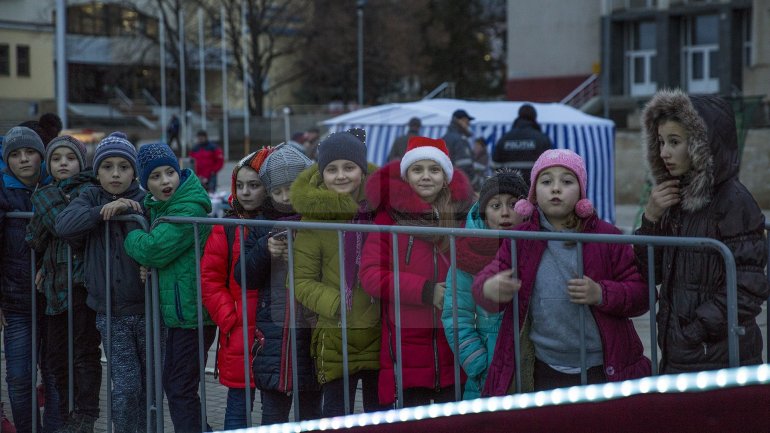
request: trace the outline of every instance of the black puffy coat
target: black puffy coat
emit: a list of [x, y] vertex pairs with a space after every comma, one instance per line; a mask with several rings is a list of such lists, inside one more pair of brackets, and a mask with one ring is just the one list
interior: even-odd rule
[[517, 118], [511, 130], [504, 134], [496, 143], [492, 154], [493, 168], [505, 167], [520, 170], [525, 180], [529, 183], [532, 167], [541, 154], [553, 146], [548, 136], [542, 133], [538, 124], [527, 119]]
[[[644, 141], [653, 178], [656, 184], [671, 178], [660, 155], [657, 129], [662, 120], [676, 118], [689, 133], [688, 149], [691, 165], [690, 171], [680, 179], [681, 202], [667, 210], [657, 223], [645, 219], [637, 234], [682, 237], [706, 237], [722, 241], [734, 255], [737, 270], [738, 314], [739, 325], [747, 331], [739, 339], [741, 365], [762, 363], [762, 337], [755, 318], [761, 311], [769, 291], [764, 269], [767, 263], [764, 229], [764, 217], [753, 197], [739, 180], [739, 154], [734, 115], [729, 103], [715, 96], [688, 96], [680, 91], [661, 91], [651, 100], [643, 113]], [[659, 345], [662, 349], [660, 372], [665, 373], [716, 369], [728, 367], [726, 272], [723, 258], [717, 251], [703, 248], [689, 249], [670, 246], [655, 248], [655, 282], [661, 284], [657, 317]], [[637, 258], [646, 270], [647, 264], [647, 248], [639, 245], [635, 248]]]

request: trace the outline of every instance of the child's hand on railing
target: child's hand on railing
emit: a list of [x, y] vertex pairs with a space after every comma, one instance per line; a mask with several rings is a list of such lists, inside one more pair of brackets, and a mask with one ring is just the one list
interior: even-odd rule
[[140, 269], [140, 275], [139, 275], [141, 283], [145, 283], [147, 278], [148, 270], [145, 266], [140, 266], [139, 271]]
[[444, 298], [445, 293], [446, 289], [446, 282], [440, 282], [435, 284], [434, 288], [433, 297], [433, 304], [437, 309], [443, 310]]
[[586, 276], [584, 278], [578, 279], [572, 279], [568, 281], [567, 289], [571, 302], [578, 304], [593, 305], [599, 305], [602, 301], [602, 291], [601, 286], [590, 278]]
[[513, 271], [509, 269], [500, 272], [491, 277], [484, 282], [483, 289], [484, 296], [488, 299], [499, 304], [510, 302], [521, 287], [521, 282], [519, 279], [513, 278]]
[[124, 213], [130, 210], [134, 210], [136, 212], [141, 213], [142, 209], [140, 204], [133, 200], [125, 198], [120, 198], [105, 205], [100, 209], [100, 214], [105, 221], [110, 219], [114, 216]]

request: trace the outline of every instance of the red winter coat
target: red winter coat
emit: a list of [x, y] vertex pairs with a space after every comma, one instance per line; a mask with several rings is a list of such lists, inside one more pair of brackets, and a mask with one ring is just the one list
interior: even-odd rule
[[[585, 243], [583, 247], [584, 273], [602, 287], [602, 304], [589, 307], [597, 324], [602, 342], [604, 362], [604, 373], [607, 381], [619, 381], [651, 375], [651, 361], [643, 355], [643, 345], [630, 318], [648, 312], [649, 306], [647, 286], [638, 271], [633, 250], [629, 245], [601, 243]], [[491, 366], [481, 396], [497, 396], [507, 394], [515, 371], [512, 303], [498, 304], [490, 301], [483, 296], [483, 284], [490, 277], [503, 270], [511, 268], [511, 241], [506, 239], [494, 260], [478, 273], [473, 283], [473, 295], [477, 303], [487, 310], [495, 312], [505, 308]], [[519, 329], [523, 329], [540, 261], [547, 245], [546, 241], [518, 240], [516, 244], [519, 276], [522, 284], [518, 293], [519, 303]], [[585, 223], [584, 233], [606, 234], [622, 234], [618, 229], [594, 215], [588, 218]], [[539, 213], [535, 212], [531, 220], [517, 226], [514, 230], [529, 231], [540, 231]]]
[[196, 146], [188, 155], [195, 160], [195, 172], [199, 177], [204, 179], [207, 181], [223, 167], [224, 161], [223, 152], [221, 148], [215, 144], [210, 142], [209, 142]]
[[[244, 388], [244, 362], [242, 294], [240, 284], [235, 281], [233, 268], [238, 260], [240, 251], [239, 234], [241, 227], [234, 230], [229, 288], [225, 286], [227, 254], [227, 242], [223, 226], [214, 226], [207, 241], [201, 263], [202, 300], [211, 317], [220, 330], [217, 364], [220, 382], [229, 388]], [[252, 344], [254, 337], [257, 302], [258, 298], [256, 289], [247, 291], [248, 344]], [[250, 387], [254, 387], [253, 376], [251, 367], [253, 360], [248, 346], [249, 360]]]
[[[431, 305], [422, 302], [423, 286], [445, 281], [449, 266], [449, 251], [443, 251], [430, 239], [407, 235], [398, 235], [403, 367], [403, 385], [405, 389], [421, 387], [432, 389], [454, 385], [454, 365], [453, 354], [447, 342], [440, 317], [442, 313]], [[363, 289], [372, 296], [380, 298], [382, 307], [382, 344], [380, 354], [379, 397], [381, 404], [392, 404], [396, 396], [396, 383], [394, 373], [396, 349], [393, 259], [392, 257], [392, 235], [387, 233], [369, 233], [361, 257], [360, 278]], [[377, 210], [374, 225], [397, 225], [391, 214], [392, 210], [417, 214], [432, 214], [431, 206], [422, 200], [400, 176], [400, 161], [393, 161], [372, 174], [366, 185], [367, 197], [372, 208]], [[453, 203], [458, 204], [458, 226], [473, 198], [473, 193], [466, 175], [455, 169], [453, 180], [449, 186]]]

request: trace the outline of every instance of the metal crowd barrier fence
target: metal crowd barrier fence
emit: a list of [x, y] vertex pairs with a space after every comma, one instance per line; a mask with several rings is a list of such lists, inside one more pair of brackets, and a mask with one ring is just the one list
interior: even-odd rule
[[[345, 299], [344, 252], [342, 239], [344, 232], [388, 233], [392, 235], [393, 257], [398, 258], [398, 234], [433, 235], [445, 235], [450, 237], [450, 257], [453, 281], [457, 281], [455, 241], [457, 237], [509, 238], [513, 244], [511, 249], [513, 269], [515, 270], [517, 261], [515, 243], [518, 239], [571, 241], [577, 243], [579, 274], [583, 272], [582, 250], [585, 243], [608, 243], [646, 245], [649, 260], [648, 279], [650, 310], [650, 344], [652, 353], [653, 375], [658, 375], [658, 361], [655, 318], [656, 288], [654, 281], [654, 246], [676, 246], [686, 248], [708, 248], [716, 250], [724, 258], [726, 274], [729, 367], [740, 366], [738, 339], [745, 331], [737, 323], [737, 290], [736, 271], [734, 259], [728, 247], [719, 241], [708, 238], [683, 238], [625, 235], [608, 235], [565, 233], [502, 231], [488, 230], [366, 225], [335, 223], [277, 221], [175, 217], [160, 217], [153, 225], [164, 222], [178, 224], [238, 226], [254, 227], [263, 226], [272, 227], [278, 225], [287, 229], [289, 274], [288, 281], [290, 299], [294, 299], [294, 263], [293, 232], [303, 229], [337, 231], [340, 254], [340, 299]], [[397, 394], [396, 407], [403, 408], [403, 356], [401, 344], [401, 313], [399, 279], [394, 277], [395, 285], [394, 292], [396, 340], [395, 374]], [[348, 356], [346, 340], [347, 320], [345, 309], [341, 308], [342, 347], [345, 414], [351, 414], [351, 404], [349, 392]], [[457, 302], [453, 302], [453, 310], [455, 359], [454, 363], [455, 397], [459, 400], [461, 391], [460, 376], [460, 366], [458, 361]], [[585, 344], [585, 325], [587, 305], [580, 314], [581, 328], [581, 383], [587, 384], [587, 374]], [[292, 335], [292, 359], [296, 363], [297, 353], [295, 329], [296, 323], [296, 313], [294, 303], [289, 303]], [[299, 421], [299, 397], [296, 364], [292, 370], [294, 389], [293, 395], [295, 420]], [[518, 337], [518, 298], [513, 297], [514, 335]], [[521, 390], [520, 376], [520, 364], [516, 362], [516, 391]], [[241, 261], [241, 278], [242, 296], [245, 300], [245, 272]], [[520, 341], [516, 337], [514, 341], [516, 360], [520, 359]], [[399, 275], [398, 259], [392, 263], [394, 274]], [[198, 307], [202, 309], [200, 283], [198, 289]], [[240, 242], [240, 256], [245, 257], [244, 242]], [[243, 322], [244, 335], [247, 335], [248, 317]], [[244, 357], [248, 356], [248, 342], [244, 341]], [[200, 282], [200, 268], [199, 263], [196, 267], [196, 277]], [[196, 251], [200, 253], [200, 246], [196, 230]], [[456, 284], [452, 284], [453, 296], [457, 299]], [[198, 348], [202, 359], [202, 343]], [[200, 343], [203, 338], [199, 327]], [[244, 377], [248, 380], [249, 373], [245, 372]], [[249, 390], [244, 390], [247, 399]]]
[[[154, 222], [153, 227], [159, 223], [192, 224], [194, 229], [194, 245], [197, 255], [201, 256], [199, 225], [211, 225], [257, 227], [272, 227], [278, 225], [286, 229], [289, 247], [288, 264], [289, 299], [295, 299], [293, 233], [302, 229], [337, 231], [340, 256], [340, 300], [345, 298], [345, 284], [343, 232], [388, 233], [392, 235], [394, 259], [398, 257], [398, 234], [445, 235], [450, 238], [450, 259], [452, 281], [456, 281], [456, 237], [509, 238], [513, 244], [511, 249], [514, 272], [517, 264], [515, 241], [523, 239], [572, 241], [577, 243], [579, 271], [582, 275], [583, 258], [581, 254], [585, 243], [609, 243], [646, 245], [649, 260], [648, 279], [650, 310], [650, 341], [653, 375], [657, 375], [658, 359], [656, 337], [655, 309], [657, 292], [654, 282], [654, 246], [677, 246], [689, 248], [709, 248], [717, 250], [725, 261], [727, 294], [729, 367], [739, 366], [738, 338], [743, 332], [737, 321], [737, 295], [735, 262], [731, 252], [724, 244], [710, 238], [679, 238], [646, 236], [504, 231], [327, 223], [176, 217], [162, 217]], [[164, 432], [162, 374], [162, 324], [160, 315], [157, 273], [150, 269], [145, 286], [146, 293], [145, 314], [147, 330], [146, 391], [147, 431]], [[396, 339], [395, 371], [397, 395], [396, 408], [403, 408], [403, 356], [401, 344], [401, 312], [399, 279], [395, 278], [394, 292]], [[196, 261], [199, 362], [202, 425], [206, 426], [206, 393], [204, 376], [203, 329], [203, 314], [200, 261]], [[292, 369], [294, 419], [300, 421], [297, 368], [296, 313], [295, 302], [289, 302]], [[347, 334], [347, 312], [341, 307], [342, 351], [345, 414], [351, 414], [353, 405], [349, 393]], [[459, 354], [457, 284], [452, 284], [453, 304], [455, 399], [460, 400], [461, 394]], [[109, 273], [111, 265], [107, 259], [106, 266], [107, 282], [107, 336], [104, 346], [107, 357], [107, 384], [111, 385], [110, 344], [112, 309]], [[72, 308], [68, 308], [69, 410], [73, 409], [73, 369]], [[250, 379], [248, 324], [252, 318], [245, 314], [242, 325], [244, 342], [244, 379], [247, 384]], [[36, 302], [32, 302], [33, 321], [32, 358], [33, 366], [32, 391], [34, 396], [37, 376]], [[581, 380], [584, 385], [587, 381], [585, 358], [585, 333], [586, 307], [581, 309]], [[135, 221], [147, 232], [146, 220], [137, 215], [112, 218], [117, 222]], [[246, 305], [246, 282], [245, 261], [241, 261], [241, 304]], [[514, 335], [518, 336], [518, 298], [513, 297]], [[71, 261], [68, 265], [68, 307], [72, 305], [72, 272]], [[239, 230], [240, 257], [246, 257], [243, 230]], [[6, 215], [10, 218], [31, 218], [32, 213], [12, 212]], [[516, 391], [521, 390], [519, 362], [516, 363]], [[520, 340], [514, 338], [515, 359], [520, 360]], [[111, 405], [107, 405], [107, 431], [111, 433]], [[251, 407], [250, 389], [244, 389], [247, 409]], [[34, 288], [35, 254], [32, 250], [32, 283]], [[36, 428], [37, 406], [33, 405], [33, 428]], [[247, 425], [252, 426], [251, 412], [247, 410]], [[398, 276], [398, 260], [394, 260], [393, 271]], [[36, 291], [32, 291], [32, 300], [36, 298]], [[109, 222], [104, 229], [109, 231]]]

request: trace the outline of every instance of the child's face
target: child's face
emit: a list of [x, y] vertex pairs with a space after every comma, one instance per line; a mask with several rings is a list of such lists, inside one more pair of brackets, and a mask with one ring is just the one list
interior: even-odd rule
[[560, 229], [574, 211], [576, 203], [580, 198], [580, 189], [579, 182], [575, 174], [570, 170], [564, 167], [554, 166], [543, 170], [538, 176], [536, 180], [536, 193], [538, 205], [553, 226]]
[[274, 202], [283, 205], [291, 205], [290, 198], [290, 183], [282, 186], [272, 188], [270, 192], [271, 198]]
[[134, 169], [130, 162], [124, 158], [115, 156], [117, 157], [109, 157], [104, 159], [99, 166], [97, 172], [97, 178], [103, 188], [109, 193], [115, 195], [121, 194], [127, 190], [130, 186], [135, 177]]
[[660, 156], [671, 176], [677, 177], [685, 174], [690, 170], [691, 164], [688, 148], [688, 143], [689, 135], [685, 128], [678, 122], [669, 120], [662, 123], [658, 126], [658, 140], [660, 144]]
[[356, 164], [349, 160], [340, 159], [330, 162], [324, 169], [323, 174], [323, 182], [329, 190], [342, 194], [348, 194], [355, 195], [358, 191], [362, 183], [364, 177], [363, 170]]
[[166, 201], [170, 199], [179, 186], [180, 182], [179, 173], [171, 166], [166, 165], [157, 167], [151, 172], [148, 178], [147, 185], [149, 191], [158, 201]]
[[48, 167], [51, 174], [56, 180], [62, 180], [67, 179], [79, 173], [81, 170], [80, 164], [76, 155], [72, 149], [63, 146], [55, 149], [52, 154], [48, 162]]
[[264, 186], [260, 181], [257, 172], [249, 167], [243, 167], [237, 172], [236, 183], [236, 198], [243, 208], [247, 211], [252, 211], [260, 207], [263, 203], [266, 196], [266, 190]]
[[508, 229], [522, 222], [523, 218], [518, 214], [513, 211], [516, 201], [519, 199], [510, 194], [502, 193], [493, 196], [488, 202], [484, 210], [486, 219], [486, 223], [489, 228], [495, 230], [501, 230]]
[[36, 184], [39, 179], [40, 175], [42, 160], [42, 156], [36, 151], [31, 148], [24, 147], [13, 151], [9, 153], [7, 164], [14, 176], [25, 185], [30, 186]]
[[418, 195], [421, 198], [428, 203], [433, 203], [443, 188], [446, 183], [446, 178], [443, 170], [439, 164], [431, 160], [419, 160], [408, 167], [406, 175], [407, 182], [410, 186]]

